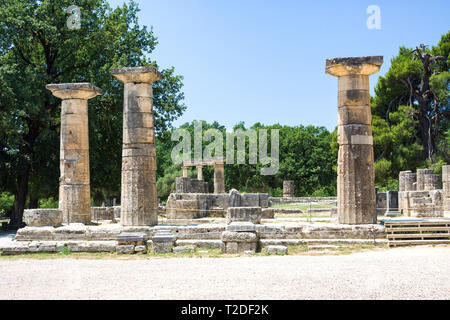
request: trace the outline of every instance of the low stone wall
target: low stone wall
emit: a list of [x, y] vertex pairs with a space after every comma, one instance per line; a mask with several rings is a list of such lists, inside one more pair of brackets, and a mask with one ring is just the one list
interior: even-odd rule
[[337, 197], [269, 197], [268, 202], [269, 200], [269, 206], [287, 204], [292, 204], [313, 203], [322, 203], [326, 204], [331, 203], [336, 203], [337, 205]]
[[[194, 219], [206, 217], [225, 217], [229, 206], [230, 198], [230, 194], [216, 194], [194, 193], [171, 193], [166, 204], [166, 217], [169, 219]], [[247, 194], [240, 194], [240, 207], [258, 207], [267, 208], [269, 205], [269, 199], [268, 194], [260, 193], [251, 193]]]
[[[206, 224], [191, 226], [175, 226], [163, 225], [150, 227], [148, 226], [122, 226], [118, 224], [114, 224], [97, 226], [86, 226], [82, 224], [71, 224], [71, 225], [59, 227], [26, 227], [18, 230], [15, 239], [17, 241], [27, 241], [36, 240], [57, 241], [80, 240], [102, 241], [117, 240], [118, 235], [122, 232], [141, 232], [146, 234], [150, 240], [158, 230], [169, 230], [178, 237], [176, 239], [220, 239], [220, 235], [226, 228], [226, 224]], [[380, 225], [346, 225], [330, 223], [313, 223], [302, 222], [284, 224], [280, 223], [260, 224], [255, 225], [257, 233], [264, 239], [278, 239], [327, 238], [331, 239], [342, 238], [359, 239], [372, 238], [375, 232], [376, 238], [384, 238], [384, 226]]]

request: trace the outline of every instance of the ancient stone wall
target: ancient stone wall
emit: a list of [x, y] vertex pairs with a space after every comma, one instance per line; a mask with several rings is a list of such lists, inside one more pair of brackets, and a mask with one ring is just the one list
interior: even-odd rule
[[177, 177], [176, 180], [175, 193], [209, 193], [209, 183], [202, 180], [194, 179], [187, 177]]
[[446, 189], [445, 191], [446, 183], [448, 166], [442, 166], [442, 175], [434, 174], [432, 169], [417, 169], [417, 173], [413, 173], [410, 171], [402, 171], [399, 175], [399, 188], [400, 190], [398, 194], [399, 209], [403, 214], [404, 216], [415, 217], [443, 217], [446, 211]]

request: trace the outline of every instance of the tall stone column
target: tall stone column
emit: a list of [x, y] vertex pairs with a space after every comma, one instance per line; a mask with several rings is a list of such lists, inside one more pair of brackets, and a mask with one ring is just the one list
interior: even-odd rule
[[199, 165], [197, 167], [196, 165], [197, 171], [197, 180], [203, 180], [203, 174], [202, 170], [203, 166]]
[[368, 224], [376, 222], [376, 205], [373, 146], [369, 86], [369, 76], [379, 71], [383, 61], [383, 56], [372, 56], [368, 57], [338, 58], [326, 60], [326, 73], [338, 77], [338, 142], [339, 146], [337, 190], [338, 196], [338, 217], [339, 223], [348, 224]]
[[134, 226], [157, 225], [157, 208], [158, 202], [156, 184], [156, 152], [154, 138], [154, 125], [152, 87], [152, 83], [163, 77], [155, 68], [149, 66], [140, 67], [113, 69], [111, 74], [124, 83], [123, 139], [122, 162], [121, 201], [121, 223], [125, 226]]
[[59, 196], [59, 208], [62, 212], [63, 218], [63, 223], [91, 223], [90, 195], [89, 149], [88, 120], [88, 100], [100, 94], [102, 90], [88, 83], [67, 83], [65, 84], [49, 84], [45, 87], [50, 90], [54, 96], [62, 99], [61, 116], [60, 145], [60, 173]]
[[214, 192], [215, 194], [224, 193], [225, 191], [224, 172], [224, 162], [222, 161], [216, 161], [218, 162], [214, 162]]

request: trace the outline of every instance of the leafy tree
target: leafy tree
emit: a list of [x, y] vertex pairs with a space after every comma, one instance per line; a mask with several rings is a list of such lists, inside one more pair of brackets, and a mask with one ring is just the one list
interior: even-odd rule
[[[414, 126], [414, 133], [418, 136], [415, 140], [423, 146], [420, 161], [427, 159], [432, 162], [436, 161], [441, 158], [449, 162], [448, 144], [444, 142], [448, 134], [450, 107], [449, 93], [450, 81], [450, 31], [443, 35], [438, 45], [430, 49], [422, 45], [413, 50], [401, 46], [398, 56], [391, 60], [392, 66], [385, 76], [379, 78], [375, 91], [376, 95], [372, 102], [374, 115], [378, 116], [375, 125], [391, 127], [392, 123], [391, 115], [402, 106], [406, 105], [415, 109], [414, 113], [409, 112], [409, 116], [414, 118], [417, 122]], [[391, 148], [390, 144], [385, 144], [385, 148]], [[381, 156], [387, 151], [382, 150]]]
[[[59, 147], [60, 100], [52, 96], [44, 86], [49, 83], [91, 82], [103, 89], [103, 95], [91, 100], [89, 106], [91, 185], [93, 194], [113, 195], [118, 194], [120, 187], [122, 115], [123, 93], [122, 85], [110, 75], [110, 70], [115, 67], [147, 65], [158, 65], [148, 57], [158, 43], [152, 31], [140, 25], [137, 17], [138, 5], [134, 2], [112, 9], [105, 0], [46, 0], [40, 1], [0, 0], [0, 109], [0, 177], [4, 189], [14, 194], [14, 208], [11, 220], [13, 226], [20, 225], [27, 197], [30, 193], [30, 204], [37, 203], [40, 197], [57, 196]], [[176, 75], [173, 68], [162, 70], [163, 79], [154, 84], [155, 131], [161, 135], [171, 127], [171, 122], [182, 114], [184, 110], [181, 76]], [[81, 29], [71, 29], [67, 27], [68, 14], [65, 9], [74, 4], [81, 8]]]

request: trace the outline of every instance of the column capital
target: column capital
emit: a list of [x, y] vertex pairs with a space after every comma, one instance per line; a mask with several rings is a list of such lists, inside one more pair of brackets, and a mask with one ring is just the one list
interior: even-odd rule
[[155, 68], [151, 66], [143, 66], [139, 67], [132, 67], [116, 68], [111, 70], [112, 75], [122, 82], [125, 83], [146, 83], [150, 84], [154, 82], [162, 79], [162, 74]]
[[47, 84], [46, 89], [50, 90], [54, 96], [64, 100], [69, 99], [78, 99], [87, 100], [95, 97], [102, 92], [100, 88], [96, 87], [89, 83], [65, 83], [61, 84]]
[[340, 58], [326, 59], [326, 65], [325, 72], [330, 75], [339, 77], [343, 76], [354, 75], [364, 75], [368, 76], [378, 72], [383, 62], [383, 56], [368, 56], [366, 57], [352, 57]]

